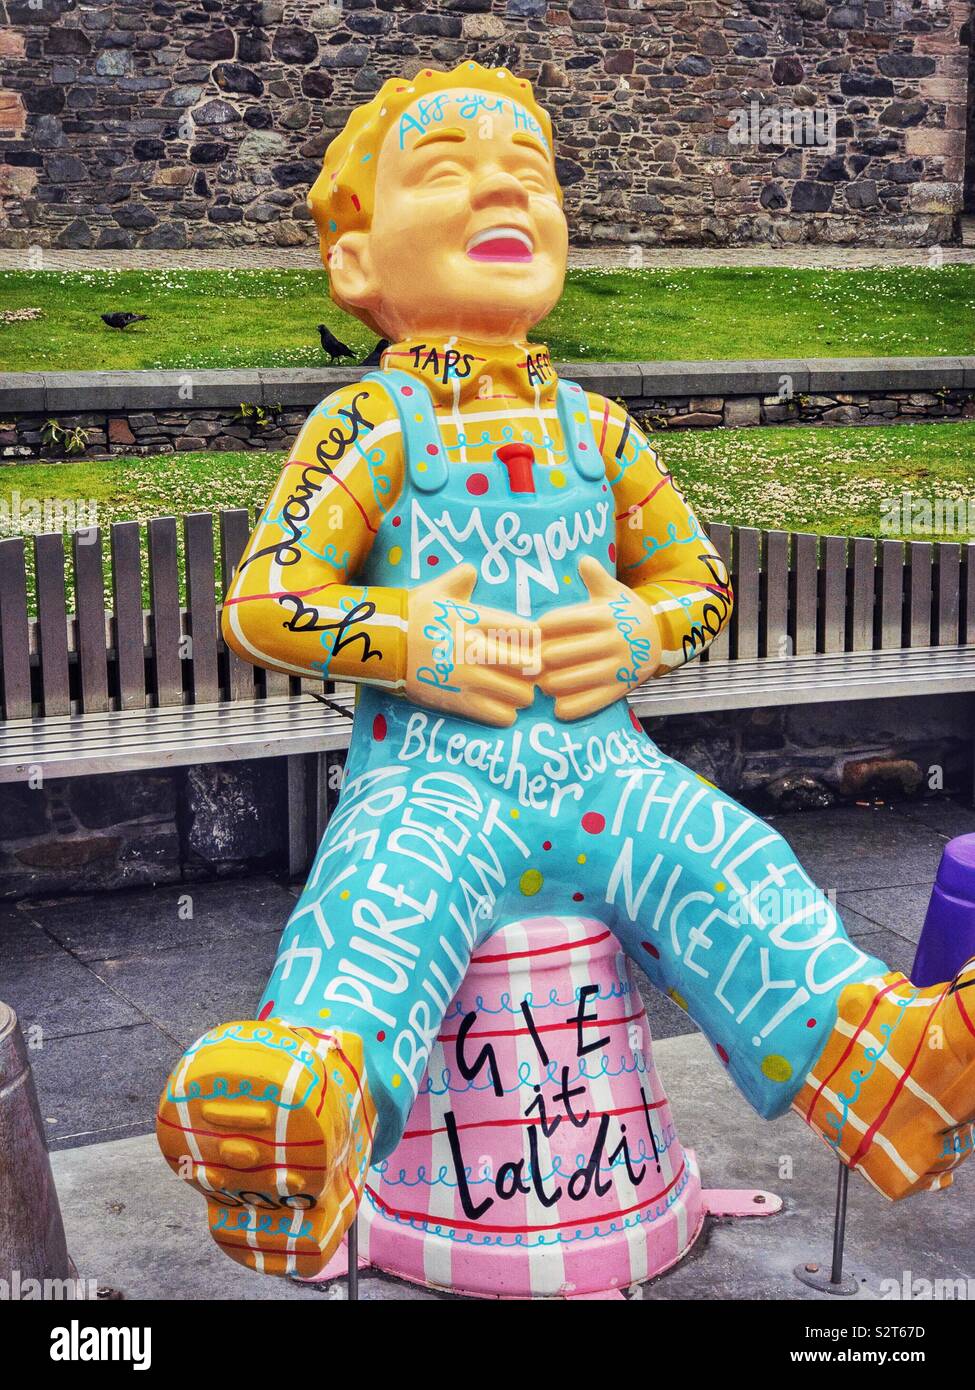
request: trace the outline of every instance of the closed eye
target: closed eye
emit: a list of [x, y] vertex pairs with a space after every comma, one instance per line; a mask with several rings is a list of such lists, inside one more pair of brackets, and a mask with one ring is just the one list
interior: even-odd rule
[[464, 177], [467, 171], [463, 165], [455, 161], [443, 161], [435, 164], [424, 172], [421, 178], [422, 183], [428, 184], [439, 181]]
[[515, 175], [524, 188], [532, 192], [549, 193], [553, 191], [550, 177], [546, 174], [533, 167], [519, 169]]

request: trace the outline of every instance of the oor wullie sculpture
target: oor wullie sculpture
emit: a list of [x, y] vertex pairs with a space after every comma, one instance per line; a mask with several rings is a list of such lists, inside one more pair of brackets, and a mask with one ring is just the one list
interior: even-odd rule
[[574, 910], [602, 920], [658, 986], [689, 1011], [753, 1108], [772, 1118], [791, 1105], [844, 1161], [891, 1198], [945, 1185], [972, 1143], [975, 1096], [975, 961], [952, 983], [921, 991], [856, 947], [779, 834], [656, 747], [627, 708], [626, 693], [699, 655], [727, 621], [733, 601], [725, 567], [645, 436], [617, 405], [556, 376], [545, 348], [527, 344], [527, 334], [560, 298], [568, 244], [548, 119], [523, 79], [473, 64], [387, 82], [330, 146], [311, 199], [335, 301], [392, 342], [378, 371], [328, 397], [308, 418], [241, 563], [223, 614], [224, 638], [243, 658], [283, 672], [361, 683], [345, 783], [304, 891], [290, 920], [257, 1019], [224, 1024], [205, 1035], [179, 1061], [162, 1096], [157, 1131], [167, 1161], [206, 1196], [211, 1234], [233, 1259], [266, 1273], [312, 1275], [322, 1269], [354, 1217], [369, 1164], [390, 1154], [403, 1130], [439, 1025], [476, 946], [509, 921]]

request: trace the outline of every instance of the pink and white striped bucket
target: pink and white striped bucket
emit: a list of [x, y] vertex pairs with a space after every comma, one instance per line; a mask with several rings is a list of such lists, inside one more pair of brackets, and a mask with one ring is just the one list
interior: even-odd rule
[[464, 1293], [508, 1298], [575, 1297], [618, 1290], [656, 1276], [680, 1259], [700, 1232], [705, 1210], [696, 1160], [677, 1140], [668, 1101], [655, 1069], [646, 1015], [627, 960], [610, 931], [598, 921], [574, 917], [547, 917], [513, 923], [496, 934], [474, 957], [464, 983], [448, 1011], [402, 1141], [388, 1160], [370, 1170], [360, 1221], [360, 1255], [374, 1266], [412, 1281]]

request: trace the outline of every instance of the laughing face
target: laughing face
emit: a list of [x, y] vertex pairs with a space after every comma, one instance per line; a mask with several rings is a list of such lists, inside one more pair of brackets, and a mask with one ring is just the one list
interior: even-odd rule
[[338, 241], [329, 265], [335, 287], [348, 304], [365, 308], [391, 340], [436, 333], [498, 343], [521, 339], [553, 307], [561, 294], [566, 266], [567, 228], [560, 204], [552, 154], [538, 125], [525, 109], [507, 97], [457, 88], [419, 99], [388, 130], [378, 156], [373, 221], [369, 230], [349, 232]]

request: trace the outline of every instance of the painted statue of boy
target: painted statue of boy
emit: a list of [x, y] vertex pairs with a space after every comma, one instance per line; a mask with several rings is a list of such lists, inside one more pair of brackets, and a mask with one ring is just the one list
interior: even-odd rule
[[387, 82], [330, 146], [310, 197], [335, 301], [391, 342], [378, 371], [328, 397], [309, 417], [244, 555], [223, 613], [224, 638], [243, 658], [287, 674], [355, 681], [361, 685], [342, 795], [288, 926], [257, 1019], [217, 1026], [184, 1054], [162, 1095], [157, 1133], [169, 1163], [206, 1196], [212, 1237], [236, 1260], [267, 1273], [313, 1275], [323, 1268], [357, 1210], [369, 1164], [390, 1154], [403, 1130], [441, 1020], [477, 945], [506, 923], [563, 911], [601, 919], [657, 985], [691, 1013], [750, 1104], [767, 1117], [793, 1106], [848, 1164], [890, 1197], [945, 1185], [972, 1143], [975, 1065], [975, 961], [952, 984], [922, 992], [856, 947], [779, 834], [658, 749], [629, 712], [626, 693], [698, 655], [726, 624], [733, 601], [725, 567], [643, 434], [618, 405], [555, 376], [547, 351], [526, 338], [562, 294], [568, 244], [549, 121], [526, 80], [471, 64]]

